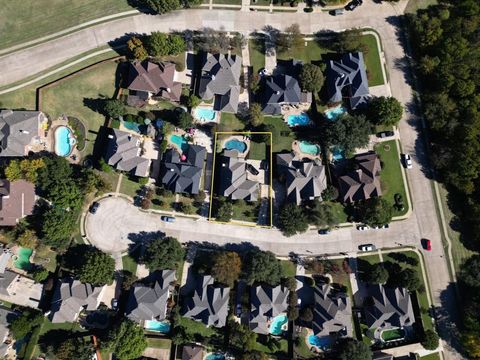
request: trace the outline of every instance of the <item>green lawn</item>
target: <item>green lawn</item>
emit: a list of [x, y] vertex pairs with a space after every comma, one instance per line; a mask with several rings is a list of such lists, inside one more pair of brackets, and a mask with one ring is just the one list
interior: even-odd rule
[[1, 15], [0, 28], [0, 48], [4, 48], [57, 32], [62, 30], [100, 17], [133, 9], [128, 4], [127, 0], [78, 0], [74, 1], [54, 0], [18, 1], [4, 0], [0, 0]]
[[252, 141], [250, 143], [250, 150], [248, 156], [249, 159], [258, 160], [266, 160], [267, 156], [266, 155], [266, 144], [262, 142], [263, 143], [259, 143]]
[[203, 323], [196, 321], [180, 316], [178, 316], [176, 323], [176, 325], [179, 325], [187, 329], [189, 333], [194, 334], [198, 334], [203, 337], [210, 337], [216, 334], [215, 328], [211, 327], [206, 327]]
[[[407, 5], [405, 11], [405, 13], [415, 13], [418, 9], [422, 9], [426, 8], [431, 5], [435, 5], [438, 4], [438, 0], [410, 0]], [[424, 359], [424, 357], [421, 358]], [[426, 356], [425, 359], [427, 358]]]
[[137, 264], [133, 258], [129, 255], [126, 255], [122, 257], [122, 261], [123, 269], [124, 270], [131, 272], [132, 274], [136, 274], [137, 266]]
[[292, 261], [288, 260], [280, 260], [281, 265], [283, 270], [283, 273], [285, 277], [294, 277], [296, 274], [296, 266]]
[[422, 357], [420, 357], [420, 360], [441, 360], [441, 358], [439, 354], [440, 353], [433, 353]]
[[57, 257], [57, 253], [46, 246], [38, 246], [35, 251], [35, 254], [33, 260], [34, 263], [42, 266], [46, 269], [51, 272], [55, 272], [57, 264], [56, 257]]
[[242, 3], [242, 1], [240, 0], [213, 0], [213, 4], [222, 4], [235, 5], [239, 5], [239, 7]]
[[169, 339], [155, 338], [147, 338], [147, 342], [149, 347], [163, 349], [170, 349], [171, 347], [171, 342], [173, 342]]
[[111, 98], [115, 92], [115, 76], [117, 68], [116, 62], [110, 61], [92, 68], [84, 70], [48, 88], [42, 89], [42, 102], [40, 105], [40, 109], [55, 119], [63, 114], [75, 117], [81, 120], [85, 125], [87, 134], [86, 139], [85, 155], [91, 153], [93, 149], [93, 144], [96, 138], [96, 134], [99, 129], [105, 122], [105, 117], [93, 109], [99, 109], [99, 98]]
[[397, 143], [395, 140], [383, 142], [375, 146], [375, 151], [379, 156], [383, 166], [380, 174], [382, 190], [382, 196], [393, 206], [395, 202], [393, 196], [397, 193], [401, 194], [403, 201], [405, 207], [403, 211], [395, 211], [393, 215], [398, 216], [407, 213], [408, 209], [407, 195], [402, 176], [402, 171], [403, 171], [398, 150]]
[[[274, 351], [270, 350], [267, 346], [257, 341], [254, 347], [255, 350], [262, 352], [266, 354], [280, 354], [280, 356], [284, 356], [287, 354], [288, 350], [288, 341], [285, 339], [280, 339], [279, 341], [280, 347], [279, 349]], [[279, 357], [282, 358], [284, 357]]]
[[326, 53], [331, 52], [318, 44], [318, 42], [313, 40], [309, 41], [305, 41], [304, 45], [297, 49], [292, 49], [288, 51], [284, 52], [277, 52], [277, 59], [282, 60], [294, 59], [301, 60], [305, 63], [319, 63], [322, 59], [321, 55]]
[[366, 261], [371, 264], [379, 263], [380, 262], [380, 258], [378, 254], [374, 254], [370, 255], [364, 256], [359, 256], [359, 259]]
[[249, 46], [250, 64], [253, 68], [253, 73], [258, 73], [259, 70], [265, 67], [265, 56], [264, 39], [249, 39]]
[[258, 202], [249, 202], [241, 200], [236, 200], [233, 204], [233, 211], [232, 220], [246, 221], [256, 223], [258, 219], [257, 216], [257, 209], [260, 203]]
[[307, 331], [304, 327], [299, 337], [299, 345], [294, 345], [294, 351], [300, 358], [304, 359], [313, 358], [315, 355], [311, 352], [309, 347], [306, 342], [307, 332]]
[[404, 331], [400, 329], [391, 329], [393, 330], [388, 330], [382, 331], [381, 336], [381, 337], [384, 341], [388, 341], [403, 338], [404, 336]]
[[[48, 332], [54, 330], [64, 330], [70, 332], [86, 333], [86, 331], [80, 327], [78, 323], [53, 323], [49, 320], [45, 318], [43, 323], [40, 327], [40, 330], [36, 338], [31, 340], [36, 342], [43, 337], [46, 337], [46, 341], [47, 343], [51, 342], [48, 339], [49, 335]], [[33, 349], [33, 355], [40, 356], [40, 349], [37, 343], [36, 343]], [[59, 334], [54, 333], [54, 337]], [[24, 357], [29, 359], [34, 357]]]
[[336, 217], [339, 221], [339, 223], [346, 223], [348, 220], [348, 216], [346, 212], [345, 211], [345, 205], [344, 207], [342, 203], [331, 201], [333, 202], [328, 202], [332, 207], [334, 211]]
[[119, 192], [127, 195], [133, 197], [137, 196], [137, 193], [141, 186], [137, 181], [130, 179], [128, 175], [124, 174], [122, 177], [121, 183], [120, 187]]
[[291, 131], [291, 129], [285, 122], [281, 116], [264, 116], [264, 124], [272, 125], [274, 129], [272, 132], [272, 152], [275, 153], [283, 151], [292, 151], [292, 143], [295, 139], [295, 133]]
[[223, 112], [222, 111], [221, 116], [220, 124], [218, 124], [217, 129], [218, 132], [224, 132], [241, 131], [244, 129], [245, 125], [235, 114], [227, 113]]
[[380, 60], [380, 56], [378, 51], [377, 42], [375, 36], [371, 34], [361, 36], [361, 43], [368, 47], [368, 52], [365, 57], [365, 63], [367, 70], [368, 80], [369, 86], [375, 86], [384, 84], [382, 69], [382, 64]]

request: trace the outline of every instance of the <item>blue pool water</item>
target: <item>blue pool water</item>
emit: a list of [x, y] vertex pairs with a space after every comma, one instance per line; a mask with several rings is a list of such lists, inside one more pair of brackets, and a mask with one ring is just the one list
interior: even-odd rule
[[246, 150], [247, 146], [245, 142], [237, 140], [238, 139], [231, 139], [225, 143], [224, 148], [228, 150], [236, 150], [240, 153], [244, 153]]
[[55, 153], [59, 156], [66, 157], [71, 153], [72, 147], [75, 143], [75, 139], [71, 136], [71, 131], [68, 127], [64, 126], [59, 126], [55, 131]]
[[328, 120], [333, 121], [337, 120], [341, 115], [347, 112], [346, 108], [342, 107], [344, 106], [339, 105], [339, 106], [332, 108], [329, 109], [324, 112], [325, 115]]
[[345, 159], [345, 151], [340, 147], [336, 146], [332, 148], [331, 147], [332, 156], [334, 161], [339, 161]]
[[321, 151], [319, 145], [304, 141], [300, 141], [299, 144], [300, 151], [307, 154], [314, 155], [319, 155]]
[[140, 129], [139, 124], [135, 123], [136, 122], [124, 121], [123, 124], [127, 129], [134, 131], [138, 133], [141, 133]]
[[292, 127], [297, 126], [305, 126], [310, 124], [312, 122], [311, 121], [308, 115], [304, 113], [303, 114], [295, 115], [288, 115], [287, 120], [288, 125]]
[[206, 356], [205, 360], [224, 360], [225, 358], [226, 357], [222, 354], [218, 353], [213, 353]]
[[170, 332], [171, 326], [169, 322], [163, 321], [162, 322], [158, 321], [147, 321], [149, 320], [145, 321], [144, 328], [147, 330], [153, 331], [160, 332], [165, 334]]
[[269, 330], [272, 335], [281, 335], [283, 331], [282, 326], [286, 324], [288, 321], [287, 315], [282, 314], [275, 317], [272, 322]]
[[215, 120], [216, 116], [216, 111], [210, 108], [201, 107], [197, 107], [194, 112], [194, 117], [202, 122], [210, 122]]
[[313, 335], [310, 335], [308, 338], [308, 342], [310, 345], [318, 347], [324, 349], [322, 348], [327, 348], [331, 346], [331, 339], [327, 336], [321, 338], [317, 336]]
[[180, 148], [182, 152], [184, 152], [188, 150], [188, 143], [186, 139], [182, 136], [178, 135], [171, 135], [169, 140]]

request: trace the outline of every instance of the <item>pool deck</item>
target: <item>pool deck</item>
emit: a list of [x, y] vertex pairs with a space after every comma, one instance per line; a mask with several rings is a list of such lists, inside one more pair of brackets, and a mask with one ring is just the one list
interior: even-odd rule
[[321, 153], [317, 155], [310, 154], [302, 152], [300, 149], [299, 145], [299, 141], [295, 141], [293, 142], [292, 143], [292, 150], [295, 154], [298, 157], [302, 159], [305, 158], [312, 160], [321, 160], [322, 158]]
[[238, 158], [245, 158], [248, 154], [250, 150], [250, 139], [246, 138], [245, 136], [237, 135], [231, 135], [233, 136], [229, 136], [221, 141], [221, 150], [225, 149], [225, 145], [228, 141], [233, 140], [237, 140], [245, 143], [246, 145], [246, 150], [242, 153], [238, 152]]
[[[220, 123], [221, 115], [222, 114], [218, 111], [213, 110], [213, 103], [209, 104], [210, 103], [201, 102], [200, 105], [190, 111], [195, 123], [199, 124], [216, 123]], [[200, 108], [205, 108], [210, 110], [210, 109], [215, 112], [215, 118], [212, 120], [204, 121], [200, 119], [195, 116], [196, 110], [196, 109]]]
[[[68, 121], [66, 117], [60, 117], [55, 120], [53, 120], [51, 125], [48, 131], [47, 138], [50, 145], [50, 152], [54, 152], [55, 146], [55, 132], [58, 128], [62, 126], [67, 127], [70, 129], [72, 136], [74, 132], [68, 124]], [[72, 145], [72, 149], [69, 155], [64, 158], [72, 164], [79, 164], [82, 158], [80, 151], [77, 148], [76, 144]]]
[[[293, 115], [301, 115], [305, 113], [310, 109], [311, 105], [312, 104], [306, 103], [302, 103], [293, 105], [286, 104], [282, 105], [281, 108], [281, 113], [284, 119], [285, 123], [289, 124], [288, 123], [288, 116]], [[310, 118], [310, 123], [306, 125], [297, 125], [300, 126], [309, 126], [313, 124], [312, 120]]]

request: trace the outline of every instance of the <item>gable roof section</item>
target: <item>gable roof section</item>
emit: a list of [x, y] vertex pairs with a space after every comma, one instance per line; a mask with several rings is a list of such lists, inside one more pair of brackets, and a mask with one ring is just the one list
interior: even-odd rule
[[373, 305], [365, 307], [365, 319], [366, 323], [370, 329], [412, 326], [415, 321], [411, 299], [410, 295], [405, 288], [388, 288], [382, 285], [371, 285], [369, 288], [369, 294], [373, 301]]
[[262, 334], [269, 334], [269, 320], [285, 312], [288, 307], [288, 298], [289, 292], [287, 288], [280, 286], [273, 287], [266, 285], [260, 285], [262, 286], [251, 287], [251, 302], [250, 323], [250, 327], [254, 332]]
[[340, 197], [343, 202], [354, 202], [360, 200], [365, 200], [374, 197], [382, 196], [380, 177], [381, 164], [378, 156], [375, 151], [355, 156], [354, 161], [359, 168], [339, 177], [339, 187]]
[[259, 188], [259, 184], [258, 182], [247, 179], [247, 171], [245, 159], [236, 157], [237, 152], [224, 151], [224, 154], [220, 158], [220, 169], [219, 173], [220, 179], [219, 190], [219, 194], [226, 197], [229, 197], [233, 200], [237, 200], [242, 199], [248, 201], [256, 201], [258, 198]]
[[0, 180], [0, 226], [15, 226], [18, 222], [18, 221], [24, 217], [32, 214], [35, 202], [35, 185], [24, 180], [19, 180], [12, 182], [5, 180]]
[[199, 346], [187, 345], [189, 346], [183, 346], [182, 355], [182, 360], [202, 360], [203, 358], [203, 348]]
[[279, 173], [284, 174], [285, 176], [287, 191], [287, 201], [294, 202], [298, 205], [300, 205], [302, 201], [311, 200], [317, 198], [321, 198], [321, 194], [327, 187], [325, 168], [319, 160], [309, 161], [304, 161], [297, 159], [293, 153], [288, 153], [286, 154], [277, 154], [277, 165]]
[[10, 295], [8, 291], [9, 286], [16, 280], [19, 275], [13, 271], [7, 270], [0, 274], [0, 294], [5, 296], [9, 296]]
[[315, 285], [314, 292], [315, 305], [314, 308], [313, 331], [316, 336], [327, 336], [327, 335], [340, 333], [344, 336], [352, 336], [352, 318], [351, 303], [349, 297], [344, 293], [333, 293], [332, 288], [330, 284]]
[[327, 64], [327, 89], [329, 101], [334, 103], [341, 102], [344, 94], [348, 97], [351, 109], [355, 109], [364, 106], [367, 102], [369, 95], [368, 81], [362, 52], [345, 53], [339, 60], [330, 60]]
[[204, 56], [198, 92], [200, 97], [204, 100], [212, 100], [215, 96], [214, 110], [235, 113], [237, 113], [240, 90], [239, 82], [241, 70], [242, 58], [236, 55], [224, 54], [212, 54], [208, 53]]
[[49, 316], [52, 323], [72, 322], [75, 321], [82, 308], [89, 310], [95, 310], [98, 306], [99, 298], [105, 287], [95, 287], [87, 283], [82, 283], [78, 280], [69, 277], [59, 281], [55, 290], [52, 301], [51, 312]]
[[132, 90], [149, 92], [173, 101], [180, 101], [182, 84], [174, 81], [175, 71], [175, 64], [166, 62], [155, 63], [148, 61], [138, 61], [130, 63], [129, 72], [128, 88]]
[[206, 276], [200, 276], [197, 278], [196, 287], [193, 297], [186, 299], [182, 312], [183, 316], [203, 323], [207, 326], [224, 327], [227, 319], [230, 288], [218, 286], [214, 285], [214, 280], [212, 276], [208, 275]]
[[157, 319], [160, 320], [164, 320], [166, 315], [167, 303], [172, 288], [172, 284], [175, 280], [175, 270], [163, 270], [160, 274], [159, 278], [152, 287], [141, 284], [136, 285], [131, 289], [125, 313], [127, 317], [134, 321], [140, 322], [140, 321]]
[[45, 116], [42, 112], [36, 111], [23, 111], [1, 110], [0, 113], [0, 157], [19, 157], [27, 155], [27, 145], [31, 144], [33, 138], [39, 136], [39, 129], [40, 123], [46, 120]]
[[262, 111], [267, 114], [271, 114], [273, 115], [281, 113], [281, 104], [296, 104], [304, 102], [311, 102], [311, 93], [309, 97], [310, 101], [305, 97], [307, 93], [302, 93], [298, 80], [290, 75], [284, 74], [277, 74], [266, 79], [263, 100], [263, 107]]
[[144, 177], [148, 176], [150, 165], [150, 160], [140, 156], [141, 152], [141, 142], [140, 137], [117, 129], [113, 129], [113, 134], [109, 138], [106, 155], [105, 157], [108, 164], [114, 166], [119, 170], [130, 172], [132, 172], [137, 176]]
[[189, 145], [186, 154], [186, 160], [182, 161], [178, 152], [172, 149], [168, 150], [165, 154], [163, 164], [160, 175], [163, 184], [169, 189], [174, 192], [197, 194], [199, 193], [200, 182], [201, 178], [206, 154], [206, 150], [204, 147], [197, 145]]

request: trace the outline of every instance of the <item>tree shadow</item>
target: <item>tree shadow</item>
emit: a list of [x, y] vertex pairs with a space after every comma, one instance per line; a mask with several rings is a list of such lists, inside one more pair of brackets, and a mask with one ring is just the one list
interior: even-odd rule
[[454, 283], [450, 283], [446, 289], [442, 291], [440, 295], [441, 307], [434, 308], [439, 336], [444, 340], [447, 346], [462, 354], [463, 350], [460, 339], [459, 322], [458, 302], [456, 296], [456, 286]]
[[42, 351], [47, 352], [49, 347], [52, 346], [55, 348], [59, 346], [63, 342], [68, 339], [74, 338], [81, 337], [85, 336], [85, 333], [75, 332], [69, 330], [59, 329], [53, 329], [55, 330], [50, 330], [44, 334], [40, 336], [38, 343]]
[[156, 239], [162, 238], [166, 235], [165, 233], [161, 231], [157, 231], [151, 232], [142, 231], [138, 233], [129, 233], [127, 236], [129, 240], [136, 244], [140, 244], [144, 245]]

